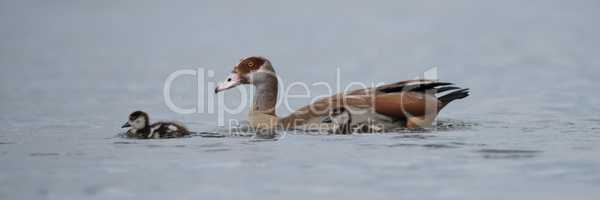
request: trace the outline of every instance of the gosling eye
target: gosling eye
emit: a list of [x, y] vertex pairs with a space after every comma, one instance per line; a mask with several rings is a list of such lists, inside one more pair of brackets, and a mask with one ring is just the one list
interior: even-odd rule
[[346, 110], [343, 108], [334, 108], [333, 110], [332, 108], [331, 114], [334, 115], [338, 115], [344, 112]]
[[331, 117], [330, 116], [326, 116], [326, 117], [321, 118], [321, 122], [324, 123], [332, 123], [333, 121]]

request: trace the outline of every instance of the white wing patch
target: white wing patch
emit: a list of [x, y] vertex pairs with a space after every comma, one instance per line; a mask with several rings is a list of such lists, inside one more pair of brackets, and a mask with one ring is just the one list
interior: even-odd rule
[[170, 132], [176, 131], [179, 129], [177, 127], [173, 125], [169, 125], [168, 128]]
[[163, 125], [157, 125], [159, 126], [152, 127], [149, 134], [148, 134], [147, 138], [159, 138], [160, 136], [160, 134], [159, 133], [155, 133], [155, 131], [161, 127]]

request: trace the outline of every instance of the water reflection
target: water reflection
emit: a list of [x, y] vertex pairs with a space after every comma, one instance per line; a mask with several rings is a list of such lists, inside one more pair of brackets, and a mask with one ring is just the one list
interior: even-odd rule
[[532, 150], [507, 149], [480, 149], [482, 150], [478, 150], [475, 152], [482, 154], [483, 158], [488, 159], [515, 159], [532, 158], [537, 156], [542, 153], [542, 151]]

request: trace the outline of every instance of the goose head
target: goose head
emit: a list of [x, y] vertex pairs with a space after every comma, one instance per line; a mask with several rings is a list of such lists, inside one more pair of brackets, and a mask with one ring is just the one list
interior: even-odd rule
[[250, 84], [257, 85], [265, 82], [268, 78], [268, 76], [275, 76], [275, 72], [273, 69], [269, 60], [263, 57], [257, 56], [252, 56], [240, 59], [240, 62], [236, 65], [234, 67], [231, 73], [227, 77], [224, 82], [220, 83], [215, 89], [215, 93], [230, 89], [243, 84]]

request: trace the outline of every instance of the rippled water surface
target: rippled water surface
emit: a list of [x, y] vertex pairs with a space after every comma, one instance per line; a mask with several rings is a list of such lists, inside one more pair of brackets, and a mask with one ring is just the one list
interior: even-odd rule
[[[501, 1], [496, 2], [462, 1], [324, 2], [302, 3], [258, 2], [254, 3], [210, 2], [101, 1], [75, 2], [0, 1], [0, 111], [0, 199], [598, 199], [600, 184], [600, 72], [600, 28], [594, 25], [599, 16], [600, 4], [594, 1]], [[328, 135], [290, 133], [278, 141], [256, 141], [244, 136], [230, 136], [222, 138], [193, 137], [161, 140], [135, 140], [116, 137], [129, 112], [140, 109], [149, 112], [152, 119], [178, 120], [197, 132], [229, 133], [227, 128], [218, 125], [218, 112], [178, 114], [168, 109], [163, 98], [163, 82], [171, 72], [182, 69], [214, 70], [200, 83], [189, 77], [176, 80], [172, 89], [174, 102], [183, 107], [201, 106], [205, 109], [239, 105], [243, 101], [235, 91], [214, 96], [210, 84], [225, 78], [239, 57], [255, 54], [268, 56], [283, 79], [282, 86], [299, 80], [309, 84], [321, 81], [334, 84], [339, 69], [341, 86], [353, 82], [391, 82], [414, 78], [435, 67], [439, 79], [472, 89], [472, 96], [452, 103], [443, 110], [435, 128], [418, 131], [405, 130], [386, 134]], [[246, 119], [247, 109], [239, 113], [222, 115], [224, 119]], [[290, 100], [292, 109], [309, 103], [310, 99]], [[328, 92], [322, 88], [314, 87], [312, 97]], [[225, 99], [221, 104], [211, 104], [209, 99]], [[280, 107], [278, 114], [284, 115], [290, 112]]]

